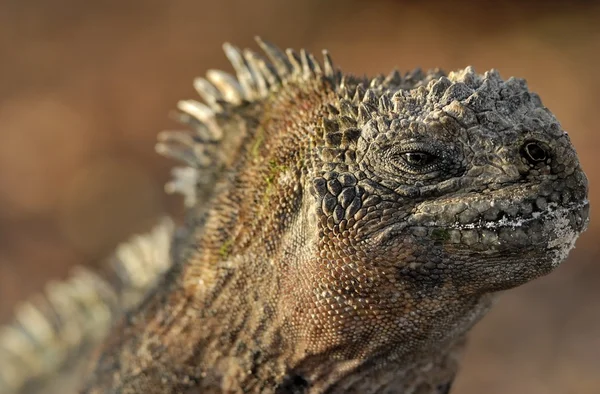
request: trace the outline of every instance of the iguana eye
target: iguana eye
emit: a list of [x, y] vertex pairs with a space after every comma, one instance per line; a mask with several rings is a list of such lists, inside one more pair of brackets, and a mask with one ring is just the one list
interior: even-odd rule
[[400, 170], [406, 175], [412, 175], [420, 177], [432, 175], [440, 169], [444, 161], [442, 153], [431, 144], [427, 144], [419, 142], [412, 142], [396, 150], [392, 149], [390, 155], [391, 163], [395, 168]]
[[434, 154], [425, 151], [416, 150], [403, 152], [399, 156], [398, 164], [403, 171], [417, 175], [418, 174], [425, 174], [434, 171], [438, 168], [438, 161], [439, 157]]
[[435, 161], [435, 156], [429, 153], [421, 151], [412, 151], [408, 152], [404, 152], [401, 156], [406, 163], [411, 166], [417, 167], [422, 167], [427, 165]]

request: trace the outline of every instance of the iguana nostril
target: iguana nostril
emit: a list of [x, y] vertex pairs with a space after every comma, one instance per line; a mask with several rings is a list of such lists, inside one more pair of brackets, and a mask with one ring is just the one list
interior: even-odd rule
[[528, 142], [524, 144], [521, 150], [521, 155], [526, 159], [532, 164], [535, 164], [546, 161], [548, 155], [545, 148], [540, 145], [539, 143], [535, 142]]

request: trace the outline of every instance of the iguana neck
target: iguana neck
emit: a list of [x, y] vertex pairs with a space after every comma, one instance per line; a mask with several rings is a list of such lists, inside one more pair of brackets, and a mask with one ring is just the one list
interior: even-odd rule
[[[136, 381], [135, 391], [147, 387], [164, 387], [165, 392], [173, 392], [174, 388], [195, 390], [200, 389], [204, 392], [317, 393], [378, 392], [388, 388], [408, 390], [420, 386], [430, 389], [429, 393], [451, 381], [456, 371], [465, 333], [485, 312], [489, 305], [489, 297], [480, 298], [464, 309], [463, 316], [449, 316], [446, 324], [449, 328], [446, 337], [433, 341], [428, 332], [418, 332], [403, 339], [410, 347], [398, 346], [373, 350], [365, 348], [360, 357], [354, 357], [346, 351], [352, 347], [341, 343], [328, 349], [319, 349], [317, 344], [311, 343], [308, 331], [317, 327], [298, 328], [289, 310], [280, 310], [281, 305], [274, 300], [282, 296], [279, 277], [267, 268], [263, 273], [268, 280], [250, 286], [241, 271], [223, 267], [217, 292], [207, 292], [208, 297], [190, 297], [181, 283], [172, 283], [168, 291], [164, 286], [140, 315], [136, 316], [135, 326], [127, 328], [132, 335], [125, 335], [127, 344], [121, 347], [124, 352], [138, 357], [137, 369], [146, 376]], [[140, 341], [139, 331], [153, 334], [153, 338]], [[144, 348], [135, 348], [141, 342]], [[121, 387], [128, 388], [125, 382]]]

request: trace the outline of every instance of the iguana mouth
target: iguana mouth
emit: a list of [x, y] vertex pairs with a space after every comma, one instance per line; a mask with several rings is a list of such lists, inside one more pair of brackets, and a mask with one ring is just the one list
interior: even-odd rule
[[589, 220], [589, 201], [586, 199], [578, 203], [574, 203], [564, 206], [554, 203], [548, 204], [545, 210], [532, 212], [528, 217], [520, 216], [503, 216], [496, 220], [486, 220], [480, 217], [475, 221], [468, 223], [436, 221], [435, 220], [412, 223], [404, 229], [420, 239], [427, 239], [438, 244], [443, 244], [457, 251], [462, 249], [487, 253], [495, 253], [501, 250], [542, 248], [547, 251], [564, 251], [566, 245], [571, 245], [586, 228]]
[[527, 226], [527, 224], [536, 221], [542, 221], [553, 220], [559, 217], [573, 215], [574, 219], [581, 225], [582, 232], [589, 220], [589, 202], [587, 199], [579, 203], [573, 203], [566, 206], [560, 206], [556, 203], [552, 203], [548, 204], [547, 209], [543, 211], [532, 211], [529, 217], [518, 217], [511, 218], [504, 216], [497, 220], [487, 220], [481, 219], [476, 222], [465, 224], [457, 222], [449, 226], [433, 225], [436, 227], [445, 227], [457, 229], [486, 229], [517, 228]]
[[[565, 187], [563, 182], [546, 181], [536, 184], [516, 184], [485, 193], [471, 193], [459, 196], [450, 196], [444, 200], [426, 201], [417, 206], [415, 212], [407, 220], [410, 226], [437, 227], [452, 230], [473, 230], [498, 232], [504, 229], [525, 229], [542, 225], [547, 228], [558, 218], [568, 218], [573, 228], [579, 231], [584, 231], [589, 215], [589, 202], [587, 198], [587, 188], [570, 185]], [[580, 183], [576, 181], [570, 183]]]

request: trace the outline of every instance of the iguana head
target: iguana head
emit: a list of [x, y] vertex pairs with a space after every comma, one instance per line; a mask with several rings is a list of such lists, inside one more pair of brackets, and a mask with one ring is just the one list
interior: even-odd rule
[[[286, 308], [296, 311], [294, 317], [318, 352], [341, 344], [344, 356], [373, 354], [386, 348], [398, 350], [435, 343], [453, 336], [456, 329], [466, 331], [481, 313], [470, 303], [485, 294], [517, 286], [551, 271], [563, 261], [588, 222], [587, 181], [568, 136], [537, 95], [529, 91], [524, 80], [513, 78], [504, 81], [495, 70], [479, 75], [470, 67], [447, 75], [437, 70], [424, 74], [417, 71], [402, 77], [395, 72], [384, 78], [363, 79], [344, 76], [326, 85], [313, 84], [320, 99], [314, 99], [310, 80], [304, 83], [305, 95], [292, 95], [295, 107], [283, 118], [310, 138], [310, 143], [300, 142], [302, 166], [301, 188], [309, 194], [303, 200], [305, 222], [295, 221], [288, 232], [302, 234], [295, 242], [314, 241], [314, 249], [294, 247], [289, 253], [296, 269], [286, 272], [285, 284], [305, 297], [293, 296]], [[272, 121], [285, 100], [274, 101], [266, 125], [283, 133], [285, 123]], [[290, 135], [298, 135], [289, 129], [283, 145], [272, 144], [278, 158], [295, 149]]]
[[[549, 272], [563, 260], [588, 221], [587, 181], [569, 138], [550, 111], [543, 106], [538, 96], [528, 90], [524, 80], [513, 78], [503, 81], [495, 70], [478, 75], [470, 67], [446, 76], [437, 70], [427, 74], [413, 73], [403, 78], [394, 73], [386, 79], [351, 80], [339, 87], [337, 101], [322, 121], [323, 143], [316, 148], [320, 160], [310, 188], [313, 192], [325, 249], [354, 258], [354, 264], [371, 273], [378, 265], [394, 281], [414, 283], [418, 287], [453, 286], [465, 292], [487, 292], [513, 287]], [[359, 264], [356, 256], [365, 256]]]

